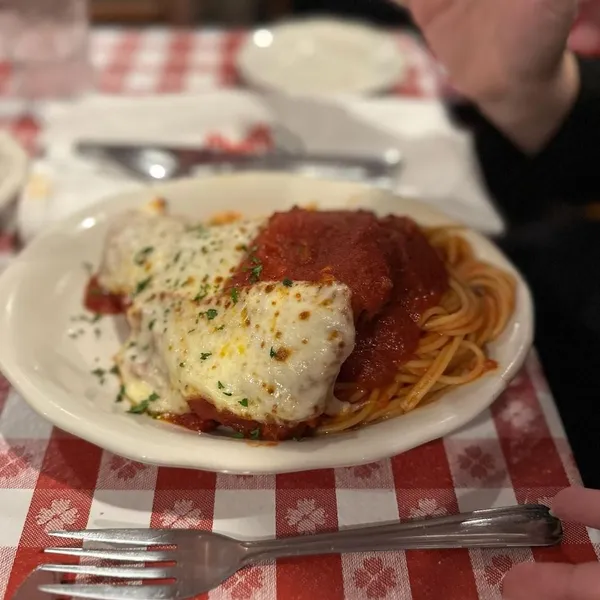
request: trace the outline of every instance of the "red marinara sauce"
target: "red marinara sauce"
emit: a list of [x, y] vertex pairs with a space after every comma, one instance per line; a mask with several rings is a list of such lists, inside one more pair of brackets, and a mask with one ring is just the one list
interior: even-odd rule
[[207, 420], [203, 419], [194, 412], [179, 415], [171, 414], [161, 416], [160, 419], [169, 423], [183, 427], [189, 430], [194, 431], [199, 433], [210, 432], [218, 427], [219, 423], [213, 420]]
[[[250, 247], [254, 250], [233, 276], [231, 284], [243, 286], [259, 281], [281, 281], [285, 279], [316, 282], [334, 280], [347, 284], [352, 291], [352, 307], [355, 315], [375, 316], [390, 299], [393, 287], [389, 265], [380, 247], [379, 235], [381, 231], [377, 218], [371, 213], [364, 211], [348, 211], [322, 212], [294, 209], [285, 213], [275, 213]], [[256, 278], [256, 264], [261, 266], [260, 277]]]
[[189, 407], [202, 422], [217, 422], [226, 427], [231, 428], [246, 438], [276, 441], [303, 437], [309, 435], [316, 426], [316, 420], [287, 425], [275, 423], [264, 423], [256, 421], [243, 419], [228, 411], [219, 411], [209, 402], [202, 398], [188, 400]]
[[275, 213], [253, 243], [251, 252], [232, 277], [231, 286], [245, 286], [260, 281], [281, 281], [285, 279], [318, 282], [337, 280], [347, 285], [352, 293], [352, 306], [357, 333], [355, 350], [341, 369], [339, 381], [381, 386], [391, 382], [400, 366], [414, 356], [421, 334], [418, 322], [423, 312], [437, 304], [448, 287], [448, 277], [444, 263], [414, 221], [408, 218], [391, 216], [380, 218], [368, 211], [312, 211], [295, 208], [287, 213]]
[[127, 303], [124, 297], [120, 295], [109, 293], [100, 286], [97, 276], [92, 276], [88, 282], [85, 290], [84, 303], [85, 307], [90, 311], [98, 314], [107, 315], [111, 315], [120, 314], [126, 311], [127, 307]]
[[359, 315], [356, 324], [357, 335], [355, 349], [341, 369], [339, 382], [355, 382], [368, 385], [383, 386], [392, 382], [400, 366], [412, 358], [418, 346], [422, 332], [418, 324], [421, 316], [427, 310], [439, 304], [442, 296], [448, 288], [448, 276], [444, 263], [412, 219], [391, 216], [380, 220], [383, 231], [380, 240], [389, 264], [394, 285], [390, 300], [372, 320]]

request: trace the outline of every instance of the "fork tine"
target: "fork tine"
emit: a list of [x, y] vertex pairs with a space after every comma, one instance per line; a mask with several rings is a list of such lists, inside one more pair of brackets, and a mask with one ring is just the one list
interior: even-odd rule
[[149, 568], [141, 567], [109, 567], [90, 565], [45, 564], [39, 566], [39, 570], [67, 574], [85, 575], [139, 580], [144, 579], [170, 579], [174, 577], [174, 572], [172, 568], [168, 567], [153, 567]]
[[174, 536], [171, 530], [120, 529], [91, 529], [93, 530], [71, 531], [56, 531], [48, 532], [51, 536], [70, 539], [120, 544], [141, 545], [161, 545], [173, 543]]
[[55, 548], [45, 548], [44, 553], [71, 556], [121, 561], [140, 562], [167, 562], [172, 561], [175, 559], [173, 550], [157, 551], [148, 551], [141, 549], [98, 549], [76, 548], [66, 548], [59, 547]]
[[71, 584], [50, 584], [39, 586], [39, 590], [45, 593], [74, 598], [80, 598], [92, 600], [176, 600], [176, 587], [172, 585], [148, 585], [144, 586], [124, 585], [93, 585]]

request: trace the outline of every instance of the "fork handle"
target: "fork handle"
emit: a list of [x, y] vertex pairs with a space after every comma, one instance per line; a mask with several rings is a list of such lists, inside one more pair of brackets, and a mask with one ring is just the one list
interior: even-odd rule
[[242, 543], [247, 552], [246, 563], [250, 563], [287, 557], [328, 554], [419, 549], [478, 548], [551, 546], [559, 543], [562, 538], [562, 526], [560, 521], [551, 515], [547, 507], [539, 505], [524, 505], [511, 507], [481, 510], [450, 516], [347, 529], [336, 532], [285, 538], [274, 540]]

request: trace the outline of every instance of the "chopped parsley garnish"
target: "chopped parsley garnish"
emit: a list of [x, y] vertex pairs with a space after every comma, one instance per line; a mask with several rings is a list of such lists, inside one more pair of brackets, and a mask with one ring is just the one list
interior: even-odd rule
[[287, 278], [282, 281], [283, 285], [287, 287], [292, 287], [293, 285], [293, 281], [290, 279]]
[[250, 282], [252, 283], [256, 283], [259, 281], [261, 274], [263, 270], [263, 265], [259, 264], [257, 265], [251, 269]]
[[[259, 258], [253, 255], [251, 259], [252, 266], [247, 267], [246, 270], [250, 272], [250, 283], [255, 283], [259, 280], [263, 270], [263, 266], [261, 263]], [[253, 253], [256, 249], [252, 249]]]
[[150, 402], [146, 399], [138, 404], [134, 406], [133, 406], [129, 409], [128, 413], [133, 414], [143, 414], [147, 412]]
[[85, 322], [89, 323], [94, 324], [102, 319], [103, 315], [99, 313], [95, 313], [90, 317], [86, 316], [85, 314], [71, 317], [70, 320], [73, 322]]
[[149, 407], [151, 403], [159, 399], [160, 398], [156, 393], [152, 393], [149, 397], [138, 404], [132, 407], [128, 412], [132, 414], [143, 414], [147, 412]]
[[149, 277], [146, 279], [138, 282], [134, 293], [134, 297], [138, 295], [146, 289], [150, 283], [153, 277]]
[[244, 434], [240, 432], [234, 432], [232, 436], [237, 439], [242, 439], [244, 438]]
[[189, 332], [186, 333], [190, 334], [196, 331], [196, 330], [197, 329], [193, 328], [187, 331]]
[[96, 337], [96, 338], [100, 338], [102, 333], [100, 328], [96, 328], [94, 329], [94, 333]]
[[[218, 389], [220, 390], [224, 390], [225, 388], [221, 381], [218, 381]], [[223, 392], [224, 395], [230, 397], [232, 396], [232, 393], [228, 392]]]
[[208, 359], [213, 354], [210, 352], [206, 352], [208, 353], [202, 353], [201, 356], [201, 360], [204, 361]]
[[275, 358], [277, 355], [277, 353], [273, 347], [271, 347], [270, 352], [270, 356], [271, 358]]
[[250, 438], [254, 440], [256, 440], [260, 439], [260, 435], [261, 433], [259, 428], [255, 429], [250, 432]]
[[174, 258], [174, 264], [176, 264], [179, 260], [181, 256], [181, 251], [178, 251]]
[[110, 369], [110, 373], [114, 375], [119, 375], [119, 369], [117, 365], [115, 365]]
[[203, 300], [208, 294], [210, 285], [206, 284], [205, 284], [200, 287], [200, 290], [193, 300], [197, 302]]
[[239, 295], [237, 288], [232, 288], [230, 292], [231, 298], [234, 304], [236, 304], [238, 303]]
[[149, 255], [154, 251], [153, 247], [149, 246], [144, 248], [137, 253], [134, 260], [137, 265], [143, 265]]
[[207, 318], [209, 321], [214, 319], [217, 317], [218, 313], [218, 311], [214, 309], [209, 309], [206, 313]]
[[148, 326], [149, 330], [151, 330], [153, 329], [156, 322], [156, 319], [152, 319], [149, 324]]
[[125, 387], [124, 385], [121, 385], [119, 392], [117, 396], [116, 401], [117, 403], [121, 403], [124, 400], [126, 392]]
[[248, 407], [248, 403], [249, 403], [247, 398], [242, 399], [244, 400], [239, 401], [239, 404], [244, 407]]
[[98, 378], [101, 385], [104, 384], [105, 380], [106, 371], [104, 369], [100, 368], [96, 368], [90, 372]]
[[243, 244], [240, 244], [239, 249], [244, 252], [247, 252], [248, 250], [248, 249], [247, 245]]
[[223, 325], [219, 326], [221, 327], [216, 328], [216, 331], [222, 331], [225, 327], [224, 323]]
[[185, 366], [185, 362], [180, 362], [179, 365], [182, 368], [186, 367]]

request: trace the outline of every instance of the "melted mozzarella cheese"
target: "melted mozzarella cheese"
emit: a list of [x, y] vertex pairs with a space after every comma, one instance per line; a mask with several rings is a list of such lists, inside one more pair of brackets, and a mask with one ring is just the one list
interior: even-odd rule
[[240, 221], [228, 224], [208, 227], [199, 223], [191, 223], [179, 218], [139, 211], [126, 213], [113, 223], [107, 236], [106, 247], [99, 272], [99, 282], [103, 288], [113, 293], [138, 298], [142, 301], [157, 291], [170, 291], [203, 299], [218, 294], [227, 280], [246, 254], [248, 246], [258, 233], [264, 221]]
[[[138, 373], [160, 396], [149, 409], [154, 412], [174, 411], [185, 412], [185, 399], [204, 398], [220, 410], [228, 411], [243, 418], [259, 421], [294, 422], [309, 420], [324, 413], [341, 366], [354, 347], [354, 330], [349, 290], [344, 284], [326, 284], [298, 283], [289, 288], [280, 283], [262, 283], [240, 291], [237, 303], [221, 298], [197, 303], [179, 295], [168, 294], [151, 302], [140, 304], [135, 308], [137, 325], [132, 344], [125, 352], [120, 362], [122, 373]], [[147, 398], [152, 389], [142, 391]]]
[[140, 409], [153, 415], [189, 413], [188, 400], [203, 398], [221, 411], [227, 411], [244, 419], [266, 422], [294, 423], [308, 420], [339, 407], [332, 391], [341, 366], [353, 350], [355, 333], [348, 287], [340, 283], [263, 282], [238, 290], [234, 296], [223, 293], [228, 280], [247, 254], [264, 221], [244, 221], [209, 227], [149, 211], [126, 214], [111, 226], [99, 275], [101, 285], [111, 292], [129, 295], [132, 303], [128, 316], [132, 335], [116, 357], [127, 397]]
[[112, 223], [107, 237], [103, 257], [98, 274], [100, 286], [114, 294], [132, 295], [138, 283], [164, 268], [172, 258], [173, 244], [175, 239], [185, 231], [185, 225], [180, 219], [139, 211], [131, 211], [122, 215]]

